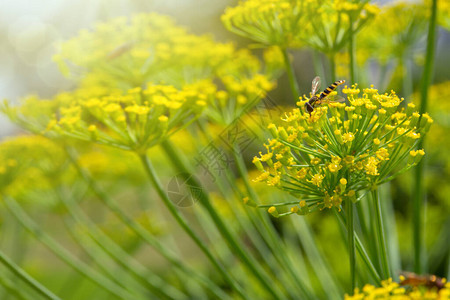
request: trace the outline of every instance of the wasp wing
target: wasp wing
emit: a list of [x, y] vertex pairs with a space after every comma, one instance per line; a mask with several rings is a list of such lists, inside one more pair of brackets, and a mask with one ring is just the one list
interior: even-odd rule
[[339, 103], [345, 102], [345, 98], [343, 98], [343, 97], [339, 95], [335, 95], [334, 97], [335, 98], [330, 101], [335, 102], [341, 102]]
[[312, 86], [311, 93], [313, 97], [317, 92], [319, 89], [321, 84], [321, 80], [319, 76], [317, 76], [313, 79], [312, 84]]

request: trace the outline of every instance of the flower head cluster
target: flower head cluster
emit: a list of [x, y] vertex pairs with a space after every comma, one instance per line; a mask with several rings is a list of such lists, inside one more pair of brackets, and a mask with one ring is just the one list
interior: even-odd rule
[[54, 58], [64, 73], [76, 71], [70, 69], [74, 66], [89, 71], [95, 70], [109, 73], [113, 76], [127, 73], [127, 80], [135, 86], [146, 81], [147, 78], [167, 75], [181, 66], [188, 67], [192, 69], [199, 68], [207, 61], [211, 70], [232, 55], [234, 51], [233, 45], [217, 43], [208, 36], [198, 36], [191, 34], [184, 28], [176, 25], [170, 17], [153, 13], [149, 14], [140, 14], [129, 20], [125, 16], [97, 24], [93, 31], [82, 30], [77, 37], [71, 39], [61, 44], [59, 52]]
[[[232, 44], [215, 42], [210, 36], [199, 36], [189, 33], [187, 29], [176, 25], [170, 17], [154, 14], [140, 14], [131, 19], [119, 18], [99, 24], [91, 31], [84, 30], [76, 37], [62, 44], [60, 51], [55, 57], [62, 70], [74, 72], [82, 70], [81, 89], [87, 90], [96, 97], [126, 92], [137, 87], [143, 88], [148, 85], [165, 85], [169, 91], [174, 87], [179, 90], [188, 89], [193, 85], [201, 85], [208, 81], [215, 86], [217, 92], [210, 100], [205, 113], [215, 121], [221, 123], [228, 123], [230, 119], [234, 120], [244, 107], [264, 97], [266, 93], [274, 87], [273, 80], [280, 71], [282, 62], [280, 53], [275, 49], [267, 49], [264, 54], [266, 67], [262, 66], [261, 62], [247, 50], [238, 50]], [[199, 103], [203, 103], [203, 95], [198, 95]], [[204, 87], [210, 92], [212, 88]]]
[[360, 63], [364, 60], [371, 58], [377, 59], [380, 63], [385, 64], [392, 58], [396, 58], [403, 59], [406, 54], [411, 57], [414, 52], [421, 48], [416, 45], [423, 40], [423, 36], [426, 29], [426, 22], [427, 18], [426, 14], [429, 10], [422, 4], [407, 2], [396, 2], [396, 3], [382, 7], [379, 14], [376, 15], [371, 25], [364, 28], [358, 36], [358, 54]]
[[[186, 85], [181, 89], [166, 85], [148, 85], [145, 89], [137, 88], [129, 90], [125, 93], [110, 94], [96, 97], [94, 92], [89, 89], [83, 89], [70, 93], [63, 93], [51, 100], [42, 101], [34, 97], [27, 99], [21, 106], [11, 107], [6, 101], [2, 109], [12, 119], [32, 131], [58, 137], [66, 137], [95, 142], [129, 150], [144, 151], [166, 138], [194, 119], [211, 102], [211, 98], [216, 95], [216, 86], [209, 81], [205, 80], [190, 85]], [[33, 106], [38, 108], [41, 102], [48, 110], [32, 110]]]
[[227, 9], [222, 17], [222, 21], [229, 30], [237, 34], [251, 39], [262, 45], [275, 45], [285, 48], [298, 48], [304, 45], [308, 45], [320, 51], [327, 53], [341, 49], [345, 45], [349, 32], [350, 22], [354, 23], [354, 31], [360, 30], [365, 24], [378, 11], [375, 6], [365, 3], [355, 3], [345, 0], [323, 1], [299, 0], [267, 0], [261, 1], [249, 0], [240, 2], [238, 6]]
[[[357, 192], [372, 189], [392, 179], [397, 175], [417, 164], [425, 153], [422, 149], [414, 150], [419, 138], [428, 131], [433, 121], [426, 113], [420, 117], [413, 104], [408, 104], [407, 109], [400, 109], [401, 100], [393, 91], [388, 94], [380, 94], [372, 87], [361, 90], [356, 86], [343, 88], [343, 93], [347, 94], [349, 104], [333, 102], [315, 108], [311, 115], [304, 111], [303, 106], [308, 99], [302, 100], [298, 104], [301, 108], [294, 109], [283, 117], [284, 125], [269, 124], [269, 129], [273, 137], [265, 146], [268, 152], [254, 158], [253, 162], [262, 173], [255, 180], [265, 182], [288, 192], [300, 199], [299, 205], [292, 207], [290, 213], [305, 214], [314, 210], [335, 207], [340, 208], [343, 200], [357, 201]], [[275, 207], [269, 209], [273, 214], [277, 213]]]
[[237, 7], [228, 7], [222, 17], [222, 21], [227, 29], [237, 34], [251, 39], [262, 45], [275, 45], [287, 48], [297, 48], [303, 45], [302, 38], [303, 32], [299, 28], [301, 24], [304, 24], [308, 16], [306, 12], [306, 6], [311, 7], [316, 4], [311, 1], [270, 0], [259, 1], [257, 0], [250, 0], [246, 1], [241, 1]]
[[346, 295], [344, 299], [347, 300], [379, 299], [387, 299], [416, 300], [423, 299], [438, 300], [449, 299], [450, 295], [450, 285], [447, 283], [444, 288], [438, 290], [435, 288], [417, 287], [409, 288], [403, 287], [390, 279], [382, 282], [382, 287], [376, 287], [367, 283], [361, 290], [357, 288], [352, 296]]
[[[448, 32], [450, 29], [450, 3], [447, 1], [443, 1], [439, 3], [438, 12], [438, 17], [437, 21], [439, 25], [446, 29]], [[431, 1], [427, 1], [427, 3], [431, 4]]]
[[[62, 150], [56, 144], [45, 138], [40, 136], [27, 135], [7, 139], [0, 143], [0, 192], [16, 196], [30, 192], [32, 190], [40, 190], [49, 189], [52, 179], [58, 180], [64, 180], [61, 176], [60, 170], [64, 164], [65, 156]], [[16, 179], [20, 177], [20, 181]]]

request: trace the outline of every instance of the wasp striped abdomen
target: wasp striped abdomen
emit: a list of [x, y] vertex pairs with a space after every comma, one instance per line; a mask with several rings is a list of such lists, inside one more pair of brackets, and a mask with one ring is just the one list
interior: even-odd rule
[[333, 83], [328, 87], [320, 94], [319, 99], [322, 99], [326, 97], [340, 85], [346, 82], [344, 81], [346, 80], [340, 80]]

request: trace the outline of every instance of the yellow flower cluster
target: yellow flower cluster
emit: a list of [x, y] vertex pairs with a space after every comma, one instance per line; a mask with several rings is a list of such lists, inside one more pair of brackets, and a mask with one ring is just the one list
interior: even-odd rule
[[[446, 29], [446, 30], [450, 30], [450, 3], [447, 1], [440, 1], [438, 7], [438, 12], [437, 10], [438, 16], [437, 21], [439, 25]], [[432, 2], [428, 0], [427, 3], [429, 4]]]
[[221, 19], [227, 29], [237, 34], [251, 39], [262, 45], [276, 45], [282, 48], [297, 48], [307, 45], [325, 53], [336, 52], [344, 46], [349, 33], [350, 16], [354, 25], [354, 31], [360, 30], [378, 11], [376, 6], [366, 3], [355, 3], [345, 0], [323, 1], [299, 0], [250, 0], [239, 2], [237, 7], [228, 7]]
[[93, 31], [81, 30], [78, 36], [60, 45], [60, 51], [54, 58], [64, 73], [69, 72], [69, 66], [73, 65], [91, 70], [101, 70], [114, 73], [127, 74], [127, 78], [135, 87], [139, 83], [145, 82], [145, 78], [152, 75], [157, 75], [158, 71], [170, 70], [181, 62], [185, 65], [200, 67], [207, 60], [210, 67], [216, 66], [231, 56], [234, 50], [233, 45], [216, 43], [208, 36], [198, 36], [191, 34], [184, 28], [176, 25], [170, 17], [153, 13], [148, 14], [140, 14], [129, 20], [125, 17], [117, 18], [104, 23], [97, 24]]
[[[30, 136], [26, 135], [7, 139], [0, 143], [0, 192], [16, 196], [28, 193], [33, 190], [37, 190], [48, 189], [51, 184], [47, 179], [64, 180], [58, 172], [62, 168], [65, 157], [61, 149], [48, 139], [38, 136]], [[20, 181], [16, 179], [20, 176]]]
[[216, 86], [208, 80], [184, 86], [181, 90], [169, 85], [148, 85], [145, 89], [135, 88], [123, 94], [111, 94], [92, 98], [93, 93], [88, 89], [84, 89], [70, 93], [63, 93], [51, 100], [45, 100], [41, 102], [51, 109], [45, 111], [38, 110], [32, 111], [29, 107], [39, 107], [40, 100], [33, 97], [26, 100], [20, 107], [12, 107], [6, 102], [3, 107], [3, 111], [12, 119], [31, 131], [57, 137], [63, 136], [87, 141], [91, 141], [124, 149], [136, 151], [144, 151], [166, 138], [197, 117], [202, 110], [209, 104], [216, 93]]
[[349, 104], [333, 102], [326, 105], [316, 107], [310, 116], [303, 108], [307, 98], [298, 102], [299, 108], [294, 109], [283, 117], [284, 125], [270, 124], [269, 129], [273, 137], [266, 145], [267, 153], [254, 158], [253, 162], [262, 173], [255, 179], [286, 191], [305, 202], [291, 209], [291, 213], [304, 214], [314, 210], [335, 207], [340, 208], [343, 200], [348, 199], [357, 202], [357, 192], [365, 190], [370, 190], [404, 172], [419, 162], [425, 152], [421, 150], [414, 150], [419, 138], [428, 131], [433, 121], [427, 114], [420, 116], [413, 104], [409, 104], [406, 109], [400, 108], [401, 99], [393, 91], [388, 94], [380, 94], [372, 87], [361, 90], [356, 85], [342, 89], [346, 93]]
[[380, 13], [376, 15], [370, 26], [365, 27], [358, 36], [357, 40], [358, 46], [358, 60], [360, 64], [370, 58], [376, 58], [380, 63], [385, 64], [392, 58], [401, 58], [405, 55], [406, 51], [414, 51], [417, 49], [416, 44], [422, 39], [426, 29], [426, 20], [428, 19], [426, 15], [429, 10], [424, 4], [420, 4], [409, 2], [395, 2], [393, 5], [382, 6]]
[[[217, 94], [209, 100], [205, 113], [215, 121], [221, 123], [228, 123], [239, 115], [243, 108], [264, 97], [266, 93], [274, 87], [273, 79], [279, 74], [283, 63], [279, 50], [273, 48], [264, 50], [265, 67], [249, 50], [237, 50], [231, 43], [217, 43], [209, 36], [198, 36], [190, 33], [184, 28], [176, 25], [170, 17], [154, 14], [139, 14], [129, 20], [125, 18], [118, 18], [98, 25], [91, 31], [84, 30], [76, 37], [61, 44], [60, 51], [55, 57], [61, 69], [69, 72], [69, 66], [74, 66], [74, 72], [83, 71], [79, 90], [85, 98], [87, 93], [94, 98], [122, 95], [129, 90], [150, 85], [167, 85], [169, 90], [173, 87], [182, 90], [196, 84], [201, 85], [208, 81], [216, 86]], [[147, 109], [136, 107], [127, 107], [128, 113], [145, 114]], [[75, 122], [77, 118], [70, 118], [66, 122]], [[200, 93], [199, 104], [204, 102]], [[114, 110], [113, 104], [106, 110]], [[204, 87], [211, 91], [212, 87]]]
[[435, 288], [417, 287], [411, 288], [413, 289], [403, 287], [391, 279], [382, 281], [382, 286], [378, 287], [368, 284], [363, 287], [362, 290], [356, 289], [353, 296], [345, 295], [345, 300], [379, 299], [394, 300], [420, 300], [424, 299], [435, 300], [442, 300], [450, 298], [450, 284], [447, 283], [444, 288], [438, 290]]
[[296, 1], [286, 0], [250, 0], [246, 1], [240, 1], [237, 7], [228, 7], [222, 17], [222, 21], [227, 29], [237, 34], [251, 39], [262, 45], [275, 45], [287, 48], [297, 48], [303, 45], [302, 38], [304, 32], [300, 29], [308, 17], [307, 10], [311, 10], [316, 6], [315, 1], [304, 1], [300, 0]]

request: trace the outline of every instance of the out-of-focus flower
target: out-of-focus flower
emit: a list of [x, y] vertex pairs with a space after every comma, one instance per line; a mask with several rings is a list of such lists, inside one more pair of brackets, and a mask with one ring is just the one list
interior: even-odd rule
[[307, 45], [315, 49], [328, 54], [337, 52], [346, 45], [350, 31], [350, 17], [354, 26], [353, 31], [358, 32], [378, 11], [376, 6], [366, 3], [355, 3], [343, 0], [327, 1], [293, 0], [267, 0], [261, 1], [249, 0], [240, 2], [238, 6], [227, 9], [222, 17], [222, 21], [229, 30], [237, 34], [251, 39], [262, 45], [276, 45], [282, 48], [297, 48]]
[[360, 60], [374, 58], [384, 65], [392, 59], [404, 59], [405, 56], [412, 57], [422, 49], [417, 45], [421, 41], [426, 29], [427, 15], [428, 9], [422, 4], [407, 2], [398, 2], [391, 5], [383, 6], [380, 12], [375, 18], [370, 26], [365, 27], [358, 36], [357, 40], [358, 44], [358, 53], [363, 56]]
[[13, 107], [5, 102], [2, 109], [10, 118], [29, 130], [55, 137], [68, 137], [86, 141], [91, 141], [124, 149], [142, 152], [155, 145], [192, 121], [210, 103], [216, 92], [215, 85], [206, 80], [189, 85], [185, 85], [181, 90], [169, 85], [150, 85], [145, 89], [138, 88], [132, 89], [123, 94], [111, 94], [100, 97], [93, 97], [89, 89], [71, 93], [64, 93], [51, 100], [45, 100], [41, 102], [49, 108], [45, 111], [29, 109], [31, 107], [39, 107], [40, 101], [34, 97], [25, 101], [21, 106]]
[[434, 288], [419, 287], [407, 288], [401, 286], [397, 283], [392, 281], [392, 279], [382, 281], [382, 287], [376, 287], [367, 283], [360, 291], [358, 288], [356, 288], [353, 296], [345, 295], [345, 300], [352, 300], [375, 299], [387, 299], [391, 300], [398, 299], [412, 300], [427, 299], [434, 299], [438, 300], [449, 299], [450, 295], [450, 285], [447, 283], [444, 288], [438, 290]]
[[[427, 150], [427, 163], [430, 167], [427, 168], [425, 183], [427, 187], [427, 193], [431, 202], [430, 204], [437, 201], [441, 207], [445, 205], [449, 210], [450, 204], [448, 201], [448, 193], [450, 193], [450, 187], [448, 183], [450, 179], [450, 158], [448, 154], [450, 150], [450, 144], [446, 138], [450, 129], [450, 103], [446, 99], [450, 99], [450, 81], [446, 81], [430, 87], [428, 97], [428, 109], [430, 114], [435, 122], [431, 128], [425, 140], [425, 146]], [[413, 95], [415, 103], [419, 104], [420, 97], [418, 93]], [[438, 190], [435, 186], [439, 186]]]
[[[154, 14], [141, 14], [134, 17], [129, 21], [125, 18], [119, 18], [97, 25], [93, 31], [83, 31], [76, 37], [62, 44], [60, 51], [55, 57], [62, 70], [69, 70], [73, 73], [82, 70], [80, 81], [80, 88], [84, 94], [89, 93], [90, 97], [101, 97], [122, 94], [130, 89], [144, 88], [149, 85], [169, 86], [181, 90], [196, 84], [200, 85], [207, 81], [214, 85], [217, 93], [209, 99], [205, 112], [213, 121], [227, 124], [241, 114], [243, 110], [256, 103], [274, 87], [273, 79], [280, 73], [282, 62], [280, 53], [275, 49], [266, 49], [263, 56], [267, 67], [262, 66], [261, 62], [247, 50], [237, 50], [232, 44], [215, 42], [210, 36], [198, 36], [190, 33], [184, 28], [176, 25], [170, 17]], [[200, 94], [199, 101], [204, 102]]]
[[[447, 1], [440, 1], [438, 4], [438, 8], [437, 12], [438, 16], [437, 20], [438, 24], [444, 28], [449, 31], [450, 29], [450, 3]], [[431, 5], [431, 1], [428, 0], [427, 3]]]
[[[208, 36], [198, 36], [191, 34], [184, 28], [176, 25], [170, 17], [154, 13], [137, 15], [130, 20], [124, 17], [117, 18], [103, 23], [97, 24], [93, 31], [82, 30], [77, 37], [71, 39], [61, 44], [59, 53], [55, 56], [55, 60], [60, 66], [61, 70], [75, 71], [81, 67], [85, 71], [100, 71], [104, 73], [110, 73], [111, 77], [121, 77], [123, 81], [131, 83], [129, 87], [139, 86], [147, 82], [149, 78], [159, 77], [162, 81], [165, 75], [176, 75], [176, 73], [170, 74], [178, 68], [186, 68], [192, 78], [196, 75], [205, 76], [202, 72], [212, 71], [232, 54], [234, 50], [233, 45], [216, 43]], [[203, 68], [204, 62], [208, 60], [208, 68]], [[193, 73], [197, 67], [200, 74]]]
[[51, 190], [51, 187], [58, 182], [68, 179], [71, 175], [61, 176], [61, 171], [64, 167], [65, 156], [61, 148], [51, 141], [43, 137], [30, 135], [8, 138], [0, 143], [0, 192], [15, 196], [29, 193], [32, 189], [41, 190]]
[[307, 19], [309, 16], [308, 12], [313, 7], [319, 7], [311, 1], [270, 0], [259, 1], [255, 0], [240, 1], [237, 7], [228, 7], [222, 17], [222, 21], [227, 29], [239, 35], [252, 39], [258, 43], [266, 46], [275, 45], [285, 48], [296, 48], [301, 47], [304, 43], [302, 42], [304, 33], [302, 25], [306, 24]]
[[268, 126], [273, 137], [266, 145], [267, 153], [254, 158], [254, 163], [262, 173], [255, 179], [277, 187], [290, 193], [299, 199], [299, 205], [288, 213], [305, 214], [314, 210], [335, 207], [340, 208], [343, 200], [357, 201], [357, 195], [359, 191], [374, 189], [379, 185], [388, 181], [418, 163], [425, 153], [423, 150], [414, 150], [419, 138], [428, 131], [433, 121], [426, 113], [420, 119], [414, 105], [410, 104], [406, 110], [398, 108], [402, 100], [392, 91], [388, 94], [379, 94], [377, 90], [371, 87], [363, 90], [362, 94], [357, 85], [350, 88], [346, 87], [342, 90], [347, 96], [350, 104], [332, 102], [325, 106], [316, 107], [311, 116], [303, 110], [303, 105], [308, 99], [298, 102], [300, 107], [286, 114], [283, 120], [285, 125], [277, 126], [273, 124]]

